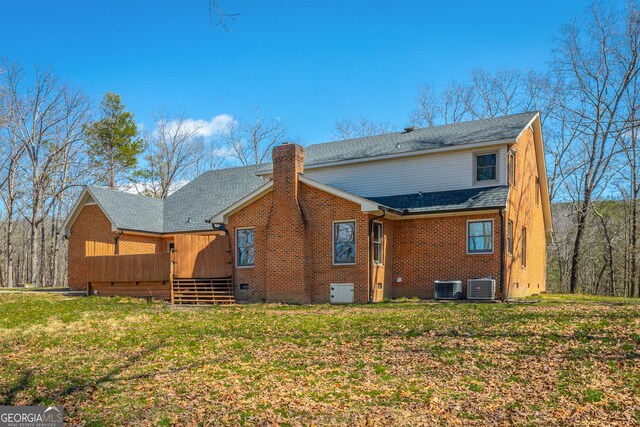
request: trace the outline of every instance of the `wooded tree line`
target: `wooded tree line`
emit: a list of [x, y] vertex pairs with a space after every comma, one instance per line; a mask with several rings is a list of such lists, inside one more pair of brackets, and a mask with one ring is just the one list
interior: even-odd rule
[[[638, 197], [640, 190], [637, 140], [639, 73], [638, 59], [640, 19], [638, 1], [631, 1], [622, 6], [597, 3], [560, 31], [546, 70], [536, 71], [506, 68], [495, 71], [474, 70], [467, 81], [454, 81], [437, 91], [427, 84], [421, 84], [416, 91], [415, 107], [407, 119], [414, 126], [432, 126], [534, 110], [541, 110], [546, 149], [549, 190], [553, 205], [555, 239], [548, 249], [549, 290], [636, 296], [640, 290], [638, 274]], [[184, 115], [158, 112], [151, 127], [140, 130], [117, 94], [107, 93], [98, 106], [85, 95], [43, 69], [25, 70], [7, 61], [0, 65], [0, 180], [2, 241], [0, 245], [0, 279], [3, 287], [23, 283], [52, 286], [66, 284], [66, 244], [56, 232], [84, 184], [98, 184], [163, 198], [203, 171], [219, 167], [231, 158], [236, 165], [269, 162], [270, 148], [290, 138], [282, 120], [265, 118], [257, 112], [253, 121], [233, 119], [214, 137], [201, 130], [205, 125]], [[343, 139], [394, 131], [403, 127], [361, 117], [336, 121], [334, 137]]]
[[6, 60], [0, 64], [0, 225], [2, 240], [0, 244], [0, 286], [10, 287], [21, 284], [40, 286], [57, 286], [67, 284], [66, 243], [58, 234], [61, 224], [85, 185], [98, 185], [163, 198], [202, 172], [220, 167], [225, 159], [234, 159], [235, 163], [248, 164], [267, 161], [270, 148], [286, 139], [286, 129], [280, 120], [266, 120], [257, 111], [254, 121], [231, 120], [214, 136], [211, 131], [204, 132], [207, 122], [189, 119], [185, 114], [172, 114], [162, 111], [154, 113], [149, 129], [139, 129], [131, 112], [127, 111], [119, 95], [108, 92], [97, 106], [81, 91], [60, 80], [50, 71], [38, 68], [27, 69]]

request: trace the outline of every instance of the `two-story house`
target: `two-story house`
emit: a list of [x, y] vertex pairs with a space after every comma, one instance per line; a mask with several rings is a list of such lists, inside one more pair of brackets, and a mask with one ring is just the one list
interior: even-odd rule
[[[494, 280], [498, 299], [537, 294], [545, 290], [546, 244], [552, 233], [540, 116], [534, 112], [420, 129], [408, 128], [400, 132], [307, 146], [284, 144], [273, 149], [271, 164], [224, 169], [205, 173], [164, 200], [90, 187], [84, 191], [64, 225], [63, 233], [69, 238], [69, 286], [105, 294], [151, 295], [174, 299], [184, 285], [183, 302], [197, 302], [195, 295], [222, 278], [227, 279], [228, 301], [314, 303], [335, 301], [372, 302], [398, 297], [433, 298], [435, 281], [461, 281], [465, 296], [468, 279], [487, 278]], [[149, 269], [126, 255], [155, 254], [172, 263], [161, 275], [108, 276], [114, 257], [120, 271]]]

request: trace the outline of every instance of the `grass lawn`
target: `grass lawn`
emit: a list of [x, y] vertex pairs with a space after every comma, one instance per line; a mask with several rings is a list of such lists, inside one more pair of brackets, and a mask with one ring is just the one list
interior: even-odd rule
[[640, 305], [630, 300], [549, 296], [535, 304], [466, 304], [388, 303], [365, 306], [293, 306], [261, 305], [176, 309], [163, 304], [128, 299], [66, 297], [59, 295], [4, 293], [0, 295], [0, 405], [65, 404], [69, 425], [329, 425], [640, 425]]

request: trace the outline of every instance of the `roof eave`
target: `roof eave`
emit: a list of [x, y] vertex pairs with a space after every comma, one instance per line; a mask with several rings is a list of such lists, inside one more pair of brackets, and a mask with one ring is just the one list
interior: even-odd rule
[[498, 206], [494, 207], [464, 208], [454, 209], [450, 209], [434, 211], [423, 211], [401, 212], [401, 214], [395, 214], [390, 217], [390, 219], [399, 219], [397, 220], [408, 219], [406, 220], [425, 218], [443, 216], [455, 216], [470, 215], [491, 214], [500, 212], [502, 210], [507, 209], [503, 206]]
[[325, 192], [360, 205], [361, 211], [365, 213], [377, 212], [385, 209], [382, 208], [392, 209], [373, 201], [353, 194], [319, 182], [309, 178], [301, 174], [299, 177], [300, 182]]
[[273, 185], [273, 181], [268, 181], [268, 182], [231, 205], [227, 208], [211, 217], [208, 222], [212, 224], [227, 224], [229, 216], [255, 201], [272, 190]]
[[553, 240], [553, 230], [551, 210], [551, 203], [549, 195], [546, 168], [546, 164], [544, 152], [544, 141], [542, 135], [542, 130], [540, 113], [538, 112], [532, 120], [530, 125], [533, 129], [536, 161], [538, 172], [538, 179], [540, 186], [540, 191], [541, 195], [546, 238], [547, 243], [551, 243]]
[[104, 208], [89, 186], [85, 186], [83, 190], [78, 197], [73, 207], [67, 216], [67, 217], [60, 228], [64, 237], [69, 237], [71, 234], [70, 229], [77, 218], [81, 210], [87, 202], [82, 200], [85, 199], [85, 196], [89, 195], [111, 223], [111, 231], [117, 231], [118, 229], [117, 225]]

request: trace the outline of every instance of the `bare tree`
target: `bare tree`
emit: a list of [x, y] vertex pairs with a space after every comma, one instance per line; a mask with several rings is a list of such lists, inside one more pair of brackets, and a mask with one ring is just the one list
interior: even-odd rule
[[17, 165], [17, 176], [25, 193], [26, 201], [17, 207], [28, 224], [28, 281], [39, 286], [44, 270], [44, 247], [45, 233], [42, 227], [50, 210], [52, 199], [66, 190], [69, 186], [78, 185], [77, 181], [67, 180], [60, 182], [60, 170], [68, 166], [70, 161], [69, 154], [78, 154], [83, 133], [82, 129], [87, 122], [90, 104], [88, 99], [80, 92], [60, 82], [51, 72], [37, 69], [33, 72], [33, 85], [25, 87], [25, 73], [18, 65], [7, 66], [3, 87], [6, 108], [10, 109], [8, 132], [23, 152]]
[[499, 69], [494, 72], [489, 72], [483, 69], [477, 69], [472, 71], [469, 81], [461, 83], [454, 81], [445, 86], [444, 90], [438, 94], [428, 85], [419, 85], [416, 97], [416, 106], [409, 119], [413, 124], [421, 126], [432, 126], [440, 124], [449, 124], [469, 120], [486, 118], [541, 109], [546, 101], [545, 96], [549, 89], [550, 83], [547, 76], [531, 71], [525, 72], [515, 69]]
[[234, 19], [239, 13], [231, 13], [227, 11], [220, 5], [220, 1], [216, 0], [209, 0], [209, 15], [211, 22], [214, 27], [218, 26], [222, 27], [225, 31], [231, 31], [229, 25], [229, 21]]
[[640, 87], [640, 77], [636, 75], [628, 87], [624, 101], [627, 114], [627, 117], [621, 141], [624, 165], [623, 169], [623, 175], [628, 181], [628, 195], [630, 207], [630, 229], [628, 234], [629, 256], [629, 297], [636, 297], [636, 291], [640, 292], [640, 280], [638, 270], [638, 259], [639, 255], [638, 242], [638, 205], [640, 201], [640, 151], [638, 145], [638, 134], [640, 130], [640, 113], [639, 109]]
[[339, 140], [346, 139], [351, 139], [375, 135], [388, 133], [398, 129], [387, 121], [375, 121], [362, 117], [355, 119], [345, 118], [336, 122], [334, 129], [334, 137]]
[[582, 245], [589, 210], [593, 201], [601, 192], [610, 178], [610, 165], [619, 147], [619, 140], [622, 134], [619, 117], [623, 98], [630, 83], [638, 73], [638, 25], [636, 12], [629, 8], [623, 16], [613, 7], [608, 9], [600, 5], [595, 5], [590, 10], [590, 14], [583, 23], [566, 26], [559, 41], [554, 66], [564, 83], [570, 103], [563, 105], [571, 127], [577, 131], [572, 141], [573, 149], [571, 167], [574, 171], [572, 194], [576, 195], [576, 231], [571, 262], [570, 291], [575, 292], [577, 288]]
[[8, 101], [10, 94], [6, 91], [4, 81], [0, 86], [0, 196], [3, 202], [5, 215], [4, 228], [4, 268], [3, 281], [5, 286], [10, 287], [15, 286], [13, 258], [14, 253], [13, 240], [14, 223], [20, 192], [18, 177], [18, 165], [25, 148], [17, 138], [15, 129], [10, 130], [8, 126], [13, 126], [17, 123], [12, 118], [12, 111], [9, 107]]
[[192, 178], [195, 172], [195, 167], [203, 153], [204, 147], [203, 137], [199, 135], [200, 126], [189, 120], [184, 114], [171, 116], [166, 113], [159, 113], [154, 116], [154, 128], [146, 134], [145, 142], [146, 148], [145, 157], [148, 167], [145, 175], [150, 179], [151, 190], [154, 196], [164, 199], [181, 184]]
[[236, 120], [229, 124], [227, 130], [223, 135], [222, 140], [229, 149], [231, 157], [237, 159], [242, 165], [259, 164], [267, 162], [272, 148], [277, 145], [285, 141], [287, 134], [286, 128], [280, 119], [273, 119], [269, 120], [265, 119], [257, 112], [253, 122], [244, 122], [240, 120]]

